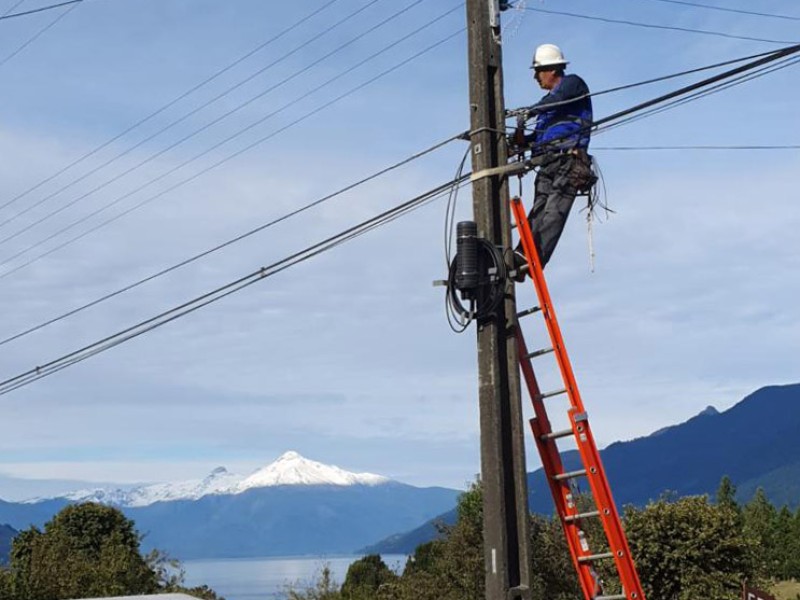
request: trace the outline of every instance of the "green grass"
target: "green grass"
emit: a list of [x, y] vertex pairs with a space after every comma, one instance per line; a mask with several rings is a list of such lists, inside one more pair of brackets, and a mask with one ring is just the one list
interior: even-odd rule
[[773, 586], [771, 591], [775, 596], [777, 600], [796, 600], [800, 595], [800, 582], [793, 580], [779, 582]]

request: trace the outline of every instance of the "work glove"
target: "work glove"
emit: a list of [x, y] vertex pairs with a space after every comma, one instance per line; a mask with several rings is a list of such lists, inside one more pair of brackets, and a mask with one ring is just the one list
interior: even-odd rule
[[523, 154], [525, 149], [526, 143], [525, 136], [524, 123], [520, 126], [519, 124], [512, 134], [507, 137], [508, 152], [510, 156], [519, 155]]

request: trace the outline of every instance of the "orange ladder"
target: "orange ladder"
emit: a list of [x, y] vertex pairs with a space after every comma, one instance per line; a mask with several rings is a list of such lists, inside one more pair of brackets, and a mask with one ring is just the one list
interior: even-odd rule
[[[540, 313], [544, 319], [551, 343], [550, 347], [529, 352], [519, 326], [517, 333], [520, 366], [530, 395], [535, 415], [530, 424], [565, 535], [571, 556], [586, 600], [645, 600], [641, 585], [591, 430], [589, 423], [557, 320], [524, 207], [519, 198], [512, 198], [511, 206], [529, 271], [540, 305], [518, 313], [518, 319]], [[564, 385], [563, 389], [545, 392], [540, 391], [531, 360], [552, 353], [555, 357]], [[566, 395], [569, 401], [568, 416], [571, 428], [553, 432], [545, 405], [545, 399]], [[619, 593], [605, 595], [602, 584], [595, 571], [595, 563], [613, 559], [622, 587]], [[582, 523], [593, 518], [600, 518], [609, 549], [596, 552], [591, 551]], [[576, 442], [583, 468], [575, 471], [565, 471], [556, 441], [569, 438]], [[581, 513], [571, 487], [577, 478], [587, 478], [596, 509]]]

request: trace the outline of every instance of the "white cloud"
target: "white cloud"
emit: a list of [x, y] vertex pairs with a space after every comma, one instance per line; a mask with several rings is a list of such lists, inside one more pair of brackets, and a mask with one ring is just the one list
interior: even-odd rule
[[[442, 290], [430, 284], [443, 276], [443, 203], [435, 204], [151, 334], [0, 399], [8, 429], [0, 443], [6, 458], [0, 469], [19, 475], [124, 480], [157, 480], [201, 475], [218, 464], [256, 466], [303, 441], [316, 459], [419, 483], [461, 485], [478, 469], [475, 331], [455, 337], [444, 322]], [[791, 191], [798, 163], [792, 154], [659, 154], [599, 152], [616, 215], [595, 229], [597, 271], [589, 275], [583, 214], [575, 210], [547, 276], [597, 439], [604, 444], [645, 434], [694, 415], [710, 403], [725, 409], [758, 386], [796, 380], [798, 257], [793, 244], [800, 221]], [[415, 68], [409, 68], [230, 163], [0, 283], [5, 336], [72, 308], [269, 220], [465, 128], [468, 116], [462, 39]], [[131, 10], [107, 57], [88, 49], [110, 41], [111, 31], [95, 25], [119, 18], [119, 7], [92, 5], [75, 11], [68, 28], [10, 73], [8, 128], [0, 133], [4, 198], [35, 183], [264, 38], [263, 22], [213, 2], [196, 12], [186, 2], [170, 9], [148, 2], [158, 13]], [[451, 177], [465, 147], [459, 145], [251, 238], [157, 282], [3, 348], [3, 374], [9, 376], [85, 344], [282, 257]], [[758, 85], [691, 105], [597, 139], [597, 144], [704, 143], [720, 138], [742, 143], [795, 135], [796, 126], [772, 111], [754, 117], [752, 100], [764, 96]], [[639, 36], [621, 34], [613, 49], [592, 31], [574, 31], [567, 37], [576, 70], [590, 74], [595, 89], [706, 62], [744, 49], [678, 42], [650, 48]], [[233, 129], [200, 138], [54, 220], [49, 232], [165, 171]], [[505, 47], [510, 105], [539, 96], [528, 76], [532, 25], [528, 19]], [[166, 12], [183, 24], [175, 42], [152, 15]], [[53, 208], [104, 181], [99, 175], [48, 203]], [[598, 115], [635, 100], [637, 92], [620, 99], [598, 98]], [[0, 249], [0, 260], [38, 238], [34, 231]], [[117, 173], [162, 146], [146, 146], [119, 163]], [[241, 36], [222, 35], [219, 23], [240, 23]], [[1, 218], [43, 196], [44, 190], [0, 213]], [[459, 219], [470, 215], [472, 199], [462, 192]], [[42, 60], [62, 47], [55, 74]], [[541, 332], [531, 329], [529, 345], [545, 345]], [[594, 51], [601, 41], [612, 55], [610, 63]], [[621, 72], [612, 68], [624, 55], [631, 64]], [[76, 172], [81, 173], [104, 160], [99, 155]], [[541, 374], [549, 388], [558, 386], [552, 374]], [[533, 302], [529, 289], [521, 293], [520, 304]], [[245, 115], [265, 114], [269, 101]], [[149, 196], [143, 192], [118, 209]]]

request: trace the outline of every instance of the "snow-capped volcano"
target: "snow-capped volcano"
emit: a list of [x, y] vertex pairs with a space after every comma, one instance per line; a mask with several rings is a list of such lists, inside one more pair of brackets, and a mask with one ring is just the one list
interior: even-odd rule
[[296, 452], [290, 451], [280, 456], [276, 461], [252, 474], [238, 483], [235, 488], [236, 492], [241, 492], [251, 488], [284, 485], [375, 485], [387, 482], [388, 478], [368, 473], [352, 473], [331, 465], [327, 465], [304, 458]]
[[[181, 500], [194, 500], [210, 494], [227, 495], [238, 494], [250, 489], [275, 486], [324, 485], [345, 486], [364, 485], [373, 486], [388, 482], [389, 478], [369, 473], [352, 473], [331, 465], [327, 465], [304, 458], [296, 452], [290, 451], [280, 456], [276, 461], [247, 476], [232, 474], [223, 467], [216, 468], [204, 479], [140, 486], [129, 490], [109, 489], [80, 490], [60, 497], [73, 501], [90, 501], [122, 507], [142, 507], [158, 502]], [[40, 502], [43, 498], [35, 498], [28, 502]]]

